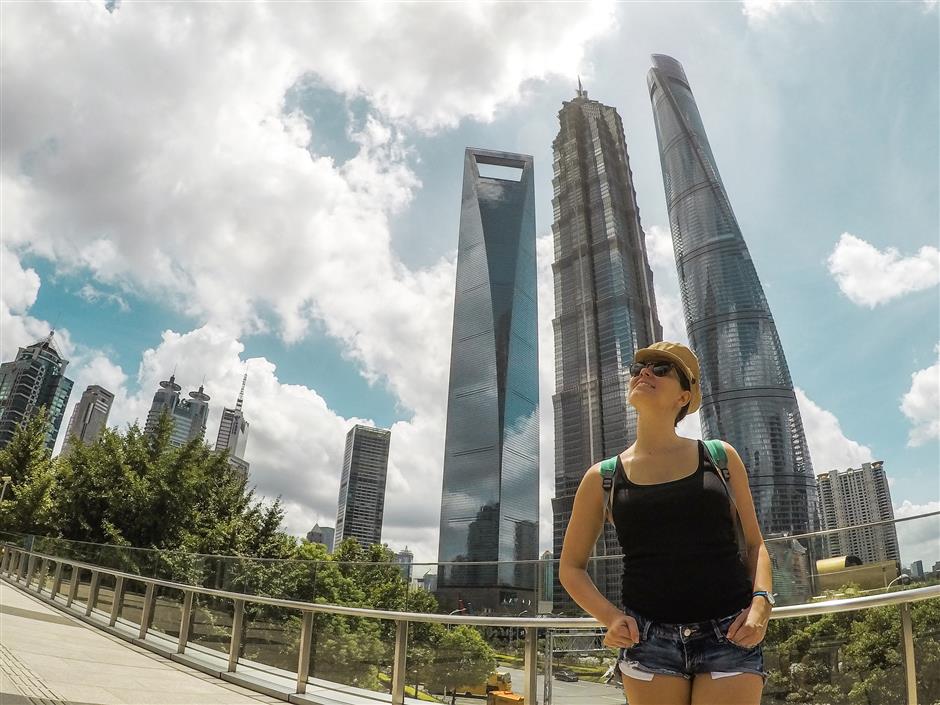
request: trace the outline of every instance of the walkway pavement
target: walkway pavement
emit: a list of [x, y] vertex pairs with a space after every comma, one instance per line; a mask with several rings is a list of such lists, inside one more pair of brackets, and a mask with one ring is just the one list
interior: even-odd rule
[[245, 689], [191, 669], [91, 627], [72, 617], [52, 608], [5, 582], [0, 581], [0, 705], [138, 705], [158, 703], [162, 705], [253, 705], [284, 702]]

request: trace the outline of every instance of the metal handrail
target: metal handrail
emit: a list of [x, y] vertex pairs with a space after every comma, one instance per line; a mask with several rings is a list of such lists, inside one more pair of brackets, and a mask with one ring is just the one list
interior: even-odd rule
[[[90, 621], [102, 575], [111, 575], [117, 580], [108, 626], [113, 627], [119, 614], [126, 581], [133, 580], [147, 585], [138, 638], [143, 639], [148, 631], [157, 586], [184, 592], [184, 607], [176, 654], [183, 654], [188, 640], [188, 621], [194, 595], [199, 594], [234, 601], [234, 620], [228, 657], [228, 672], [235, 673], [239, 659], [242, 620], [246, 602], [299, 610], [303, 616], [303, 634], [299, 646], [296, 693], [305, 693], [308, 668], [312, 614], [318, 613], [392, 621], [396, 623], [395, 652], [392, 670], [392, 704], [404, 704], [404, 682], [408, 626], [412, 623], [429, 623], [523, 628], [525, 633], [523, 687], [526, 702], [535, 702], [539, 629], [593, 629], [604, 626], [594, 618], [465, 616], [380, 610], [309, 602], [241, 593], [137, 575], [102, 566], [28, 550], [18, 546], [4, 543], [0, 571], [16, 584], [21, 584], [25, 576], [25, 588], [29, 590], [39, 564], [36, 593], [41, 593], [50, 566], [56, 564], [55, 578], [48, 601], [61, 609], [68, 609], [75, 598], [78, 581], [72, 577], [68, 598], [64, 606], [54, 601], [61, 583], [61, 566], [68, 565], [75, 570], [91, 570], [92, 581], [88, 599], [83, 611], [85, 620]], [[771, 619], [793, 618], [895, 605], [901, 608], [903, 650], [905, 655], [905, 675], [909, 705], [917, 704], [910, 604], [917, 601], [940, 598], [940, 584], [886, 593], [773, 608]]]
[[[167, 553], [182, 552], [189, 556], [204, 559], [226, 559], [272, 563], [308, 563], [315, 566], [319, 561], [291, 558], [286, 559], [224, 554], [213, 554], [193, 553], [171, 549], [162, 549], [99, 543], [45, 536], [34, 537], [50, 541], [65, 541], [69, 543], [100, 547], [105, 547], [117, 550], [156, 553]], [[940, 515], [940, 510], [910, 516], [885, 520], [832, 529], [827, 529], [807, 533], [773, 537], [764, 539], [764, 543], [768, 544], [840, 533], [889, 524], [893, 524]], [[431, 563], [423, 562], [414, 562], [409, 565], [414, 568], [424, 566], [459, 566], [463, 567], [487, 565], [498, 565], [501, 561], [440, 561]], [[511, 561], [514, 565], [541, 564], [544, 559], [526, 559]], [[400, 563], [388, 561], [373, 562], [369, 561], [368, 566], [390, 566], [401, 567]], [[623, 560], [623, 554], [593, 557], [592, 560]], [[362, 562], [329, 561], [338, 565], [357, 565]], [[15, 535], [26, 537], [31, 535], [15, 532], [0, 532], [0, 534]], [[550, 562], [557, 563], [559, 559], [552, 558]]]

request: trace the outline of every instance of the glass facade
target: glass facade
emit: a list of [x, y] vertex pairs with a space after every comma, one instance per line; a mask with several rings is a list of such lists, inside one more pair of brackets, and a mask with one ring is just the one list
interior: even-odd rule
[[160, 417], [164, 413], [168, 415], [172, 423], [170, 442], [173, 446], [180, 447], [194, 439], [204, 439], [208, 410], [209, 395], [205, 394], [203, 385], [199, 387], [198, 391], [190, 392], [188, 400], [180, 400], [181, 387], [175, 381], [175, 376], [171, 375], [169, 380], [161, 381], [159, 390], [155, 393], [145, 425], [145, 433], [154, 433]]
[[[474, 611], [534, 611], [535, 564], [511, 565], [511, 561], [538, 559], [538, 376], [536, 268], [533, 166], [532, 156], [467, 148], [465, 155], [443, 476], [439, 547], [440, 568], [437, 593], [443, 606], [465, 606]], [[477, 566], [474, 561], [500, 561], [506, 564]]]
[[[553, 210], [555, 315], [554, 325], [556, 390], [553, 398], [555, 430], [555, 496], [553, 500], [553, 547], [556, 560], [560, 554], [575, 495], [584, 473], [596, 462], [619, 453], [635, 442], [636, 412], [628, 402], [629, 366], [636, 350], [661, 339], [662, 329], [657, 316], [652, 282], [622, 122], [615, 109], [590, 99], [580, 87], [575, 99], [565, 102], [559, 114], [560, 130], [554, 142]], [[593, 561], [592, 578], [597, 586], [615, 605], [620, 603], [622, 565], [617, 561]], [[597, 556], [620, 555], [620, 546], [612, 526], [607, 525], [594, 551]], [[560, 584], [553, 589], [556, 612], [578, 610]]]
[[820, 527], [816, 483], [800, 414], [784, 353], [764, 292], [719, 174], [692, 92], [682, 66], [669, 56], [655, 55], [648, 79], [663, 172], [664, 185], [688, 335], [691, 346], [700, 359], [703, 400], [700, 413], [703, 438], [720, 438], [734, 445], [747, 469], [758, 519], [765, 537], [813, 531]]
[[49, 417], [46, 439], [46, 446], [49, 451], [53, 450], [74, 381], [63, 376], [69, 361], [63, 359], [52, 343], [53, 332], [48, 337], [25, 348], [19, 348], [15, 360], [0, 365], [0, 448], [5, 447], [12, 439], [19, 425], [35, 413], [42, 407], [46, 407]]
[[98, 437], [106, 426], [110, 409], [114, 398], [114, 394], [98, 385], [91, 385], [86, 388], [79, 402], [75, 407], [67, 430], [67, 434], [62, 451], [63, 455], [67, 455], [71, 451], [73, 441], [78, 443], [87, 444], [93, 443]]

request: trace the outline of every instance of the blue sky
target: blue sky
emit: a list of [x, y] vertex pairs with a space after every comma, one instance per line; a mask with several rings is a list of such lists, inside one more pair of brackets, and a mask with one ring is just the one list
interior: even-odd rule
[[[590, 96], [619, 109], [624, 125], [667, 338], [685, 340], [646, 80], [650, 53], [668, 53], [684, 63], [729, 194], [772, 308], [799, 397], [816, 472], [884, 459], [898, 516], [940, 508], [938, 236], [939, 128], [937, 3], [724, 2], [563, 5], [375, 5], [369, 16], [343, 4], [247, 6], [127, 4], [110, 13], [97, 4], [3, 6], [2, 314], [4, 359], [54, 324], [71, 359], [77, 399], [84, 384], [101, 383], [118, 392], [111, 423], [123, 425], [146, 413], [156, 382], [174, 370], [186, 390], [205, 382], [214, 404], [208, 436], [214, 440], [222, 404], [233, 404], [243, 371], [250, 374], [244, 407], [252, 426], [247, 453], [260, 494], [285, 497], [288, 530], [300, 535], [316, 521], [333, 525], [344, 434], [358, 420], [393, 429], [384, 539], [396, 548], [408, 544], [422, 561], [435, 555], [463, 149], [472, 146], [528, 153], [535, 157], [540, 293], [542, 545], [549, 545], [552, 456], [551, 146], [561, 102], [572, 97], [579, 73]], [[940, 561], [940, 527], [929, 519], [902, 535], [903, 560]], [[29, 49], [54, 37], [54, 49], [38, 60]], [[685, 435], [699, 435], [695, 415], [679, 428]]]

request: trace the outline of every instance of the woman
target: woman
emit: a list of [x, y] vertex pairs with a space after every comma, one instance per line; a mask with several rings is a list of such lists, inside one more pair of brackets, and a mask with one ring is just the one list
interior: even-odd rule
[[765, 679], [762, 646], [772, 608], [771, 563], [757, 521], [744, 464], [732, 446], [724, 442], [730, 476], [729, 485], [738, 510], [747, 546], [747, 566], [739, 556], [728, 495], [703, 442], [677, 436], [674, 428], [685, 415], [700, 408], [699, 360], [686, 346], [669, 342], [658, 342], [637, 352], [630, 370], [629, 401], [638, 414], [636, 442], [620, 454], [613, 483], [611, 514], [624, 555], [622, 610], [607, 600], [592, 582], [585, 568], [603, 527], [606, 513], [600, 463], [588, 469], [577, 492], [560, 559], [559, 580], [578, 605], [606, 626], [605, 645], [621, 648], [618, 661], [629, 705], [710, 705], [759, 704]]

